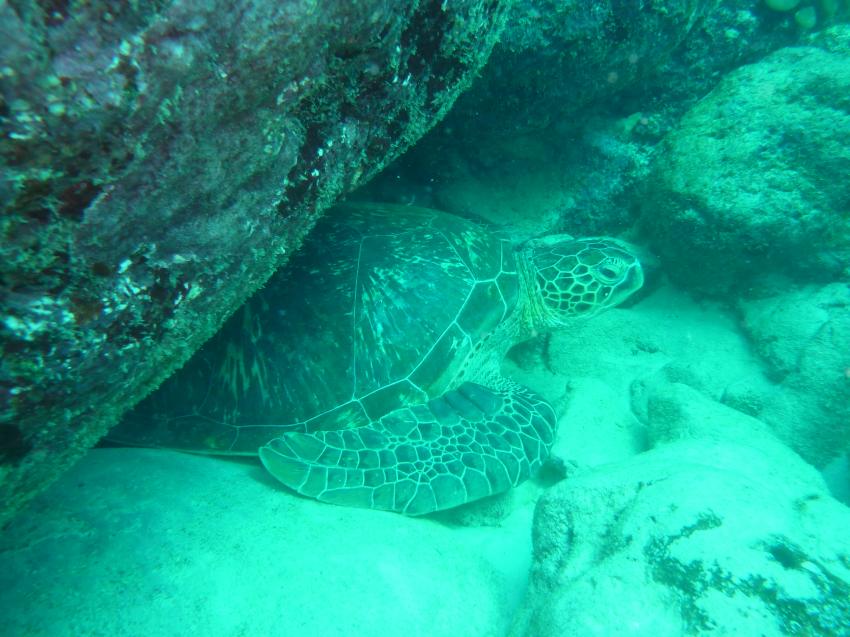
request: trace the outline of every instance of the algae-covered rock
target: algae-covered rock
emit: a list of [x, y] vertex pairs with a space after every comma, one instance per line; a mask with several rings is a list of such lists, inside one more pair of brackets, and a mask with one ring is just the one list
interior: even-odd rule
[[0, 166], [2, 314], [2, 365], [0, 369], [0, 508], [5, 514], [63, 470], [129, 407], [181, 364], [296, 247], [323, 208], [389, 162], [440, 118], [486, 59], [504, 20], [506, 0], [383, 2], [237, 2], [182, 0], [168, 3], [26, 2], [0, 4]]
[[646, 226], [671, 275], [687, 285], [712, 293], [723, 293], [735, 288], [745, 290], [766, 272], [775, 271], [826, 282], [850, 275], [850, 218], [848, 211], [850, 160], [850, 26], [835, 27], [812, 45], [782, 49], [760, 61], [729, 74], [709, 95], [695, 106], [661, 145], [641, 206]]
[[820, 474], [748, 417], [698, 395], [690, 389], [667, 386], [653, 399], [666, 401], [669, 410], [652, 409], [649, 426], [657, 432], [656, 441], [677, 439], [626, 461], [593, 469], [555, 485], [537, 505], [534, 527], [534, 562], [529, 590], [511, 635], [588, 637], [615, 634], [652, 637], [686, 637], [694, 635], [760, 635], [774, 637], [793, 634], [839, 637], [850, 632], [850, 543], [846, 531], [850, 522], [850, 510], [830, 497]]

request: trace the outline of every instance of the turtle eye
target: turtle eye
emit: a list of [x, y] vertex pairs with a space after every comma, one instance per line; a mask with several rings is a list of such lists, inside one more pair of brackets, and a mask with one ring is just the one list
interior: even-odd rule
[[622, 264], [608, 260], [600, 264], [596, 271], [599, 278], [602, 282], [610, 284], [615, 283], [621, 278], [622, 267], [617, 267]]

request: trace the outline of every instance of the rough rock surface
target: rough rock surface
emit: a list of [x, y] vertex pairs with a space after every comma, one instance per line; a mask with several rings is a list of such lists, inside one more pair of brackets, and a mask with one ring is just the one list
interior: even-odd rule
[[754, 414], [771, 426], [780, 438], [815, 466], [822, 467], [850, 448], [850, 284], [834, 283], [826, 286], [784, 286], [784, 290], [765, 298], [743, 300], [738, 303], [742, 314], [742, 329], [750, 338], [755, 350], [765, 362], [768, 374], [776, 386], [762, 395]]
[[410, 201], [460, 213], [484, 214], [496, 223], [509, 225], [522, 237], [557, 228], [576, 235], [610, 233], [631, 226], [636, 215], [634, 189], [644, 177], [653, 147], [694, 103], [710, 91], [725, 72], [800, 40], [801, 32], [791, 16], [767, 10], [762, 0], [745, 0], [629, 3], [604, 0], [522, 0], [516, 3], [504, 32], [480, 78], [459, 99], [449, 116], [369, 186], [379, 200]]
[[386, 2], [236, 2], [189, 0], [146, 3], [47, 3], [31, 1], [0, 4], [0, 163], [2, 320], [0, 324], [0, 510], [3, 516], [52, 479], [107, 429], [121, 413], [181, 364], [292, 251], [323, 208], [399, 154], [442, 116], [487, 57], [504, 20], [506, 0]]
[[[480, 123], [472, 130], [458, 131], [465, 137], [501, 137], [507, 140], [526, 133], [537, 133], [553, 125], [568, 130], [584, 123], [587, 116], [609, 111], [625, 114], [643, 110], [650, 113], [665, 109], [681, 115], [683, 107], [696, 102], [715, 86], [722, 75], [739, 66], [759, 59], [773, 50], [793, 44], [807, 33], [794, 22], [793, 16], [768, 9], [763, 0], [687, 0], [676, 2], [623, 2], [616, 0], [518, 0], [513, 6], [507, 26], [479, 80], [461, 99], [441, 129], [475, 115]], [[819, 27], [848, 17], [850, 6], [844, 1], [830, 12], [820, 11]], [[643, 126], [647, 135], [657, 123]]]
[[626, 461], [578, 474], [552, 488], [537, 505], [534, 528], [535, 555], [530, 588], [512, 635], [589, 637], [616, 634], [652, 637], [751, 635], [778, 637], [791, 634], [839, 637], [850, 632], [850, 542], [845, 531], [850, 523], [850, 509], [831, 498], [818, 472], [771, 436], [762, 423], [702, 396], [684, 385], [659, 386], [648, 400], [650, 439], [661, 446]]
[[[382, 199], [408, 197], [454, 212], [483, 214], [497, 223], [514, 226], [524, 236], [548, 230], [563, 218], [571, 221], [566, 230], [577, 235], [599, 231], [612, 212], [609, 202], [604, 213], [595, 204], [620, 192], [640, 174], [643, 164], [640, 149], [631, 148], [616, 124], [593, 121], [585, 132], [576, 132], [577, 123], [589, 119], [580, 109], [595, 100], [603, 101], [652, 71], [684, 38], [706, 7], [702, 0], [690, 0], [672, 5], [588, 1], [526, 0], [515, 3], [508, 25], [483, 74], [458, 102], [458, 114], [449, 117], [411, 153], [399, 160], [398, 170], [389, 171], [374, 183]], [[609, 111], [606, 104], [597, 104], [592, 110], [596, 115]], [[416, 183], [424, 174], [433, 178], [429, 183]], [[623, 225], [623, 215], [615, 215], [615, 222]], [[529, 224], [530, 217], [538, 223], [536, 228]]]
[[96, 449], [27, 506], [0, 537], [0, 603], [6, 636], [49, 635], [54, 637], [168, 635], [235, 637], [297, 636], [502, 637], [522, 596], [531, 557], [530, 508], [503, 521], [499, 528], [458, 528], [427, 519], [323, 504], [301, 498], [272, 485], [260, 466], [162, 451], [131, 449]]
[[524, 132], [543, 129], [556, 122], [565, 114], [577, 112], [584, 105], [619, 92], [641, 78], [652, 74], [688, 36], [689, 30], [718, 4], [717, 0], [689, 0], [673, 3], [626, 3], [615, 0], [520, 0], [512, 11], [512, 19], [493, 55], [491, 65], [459, 107], [484, 113], [482, 131], [505, 132], [506, 123], [512, 132]]
[[717, 294], [748, 287], [765, 272], [778, 271], [824, 282], [846, 279], [850, 274], [850, 217], [848, 213], [850, 161], [850, 27], [844, 25], [830, 29], [809, 46], [786, 48], [730, 74], [704, 99], [688, 113], [661, 145], [641, 205], [646, 228], [671, 275], [690, 287]]

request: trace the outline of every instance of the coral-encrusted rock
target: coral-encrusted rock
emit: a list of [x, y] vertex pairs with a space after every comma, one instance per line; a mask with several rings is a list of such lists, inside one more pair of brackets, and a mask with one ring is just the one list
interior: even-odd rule
[[840, 280], [850, 274], [850, 218], [847, 214], [850, 164], [850, 29], [846, 25], [832, 28], [810, 46], [786, 48], [728, 75], [709, 95], [695, 106], [661, 145], [642, 203], [643, 219], [671, 275], [691, 287], [720, 295], [736, 288], [747, 290], [760, 275], [772, 270], [824, 282]]
[[323, 208], [400, 153], [442, 116], [487, 57], [504, 20], [504, 0], [430, 1], [402, 3], [366, 2], [237, 2], [180, 0], [167, 3], [5, 3], [0, 6], [0, 164], [2, 315], [2, 366], [0, 370], [0, 510], [6, 513], [43, 486], [90, 446], [121, 413], [181, 364], [292, 251]]

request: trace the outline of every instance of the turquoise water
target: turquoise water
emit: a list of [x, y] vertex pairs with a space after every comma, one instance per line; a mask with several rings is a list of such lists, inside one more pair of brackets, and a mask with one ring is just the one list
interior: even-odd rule
[[[447, 55], [450, 29], [494, 29], [499, 13], [477, 14], [479, 3], [423, 2], [402, 33], [384, 6], [346, 17], [326, 44], [334, 65], [359, 65], [351, 101], [320, 114], [351, 148], [375, 148], [363, 126], [368, 99], [403, 101], [421, 85], [432, 105], [453, 81], [465, 90], [429, 132], [410, 133], [410, 149], [356, 189], [363, 166], [340, 159], [340, 181], [322, 175], [286, 191], [292, 212], [332, 181], [340, 195], [284, 264], [159, 388], [125, 412], [98, 444], [8, 520], [0, 536], [0, 602], [8, 635], [559, 636], [850, 636], [850, 65], [850, 5], [835, 0], [653, 4], [535, 1], [514, 3], [488, 62], [467, 88]], [[3, 471], [9, 475], [28, 462], [50, 467], [63, 436], [23, 460], [22, 442], [3, 433]], [[267, 100], [292, 117], [315, 98], [312, 71]], [[381, 46], [395, 37], [412, 51], [411, 76], [383, 78]], [[337, 161], [340, 146], [305, 136], [298, 161]], [[212, 278], [187, 283], [174, 308], [215, 286]], [[145, 257], [114, 271], [134, 286], [133, 269], [160, 258], [150, 245]], [[246, 244], [270, 233], [260, 217], [240, 230]], [[244, 203], [260, 190], [258, 177], [231, 197]], [[292, 3], [292, 21], [327, 9]], [[169, 66], [180, 82], [196, 62]], [[3, 103], [24, 99], [10, 82]], [[7, 362], [22, 351], [3, 345]], [[152, 331], [171, 324], [150, 317]], [[380, 152], [398, 153], [395, 139]]]

